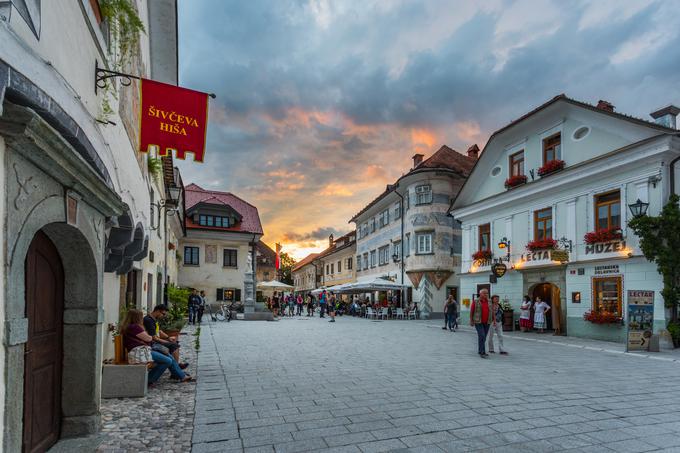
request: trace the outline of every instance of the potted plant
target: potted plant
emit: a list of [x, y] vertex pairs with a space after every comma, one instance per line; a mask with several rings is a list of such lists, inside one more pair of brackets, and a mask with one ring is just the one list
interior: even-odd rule
[[563, 169], [566, 163], [562, 160], [556, 159], [547, 162], [541, 167], [538, 170], [538, 175], [542, 177], [553, 173]]
[[549, 249], [555, 249], [557, 246], [557, 241], [551, 238], [546, 239], [529, 241], [525, 247], [530, 251], [535, 251]]
[[492, 259], [493, 255], [491, 251], [489, 250], [479, 250], [472, 255], [472, 259], [476, 261], [487, 261]]
[[674, 347], [676, 348], [680, 347], [680, 323], [678, 322], [671, 321], [667, 326], [668, 333], [670, 334]]
[[506, 189], [510, 189], [526, 183], [528, 179], [526, 175], [515, 175], [506, 179], [505, 183], [505, 187]]
[[507, 298], [502, 301], [499, 304], [503, 311], [503, 331], [513, 331], [514, 323], [514, 311], [512, 306]]
[[622, 317], [617, 314], [612, 312], [602, 311], [587, 311], [583, 316], [583, 320], [596, 324], [622, 325], [623, 321]]
[[622, 239], [623, 235], [620, 227], [610, 227], [612, 228], [602, 229], [587, 233], [584, 236], [584, 242], [587, 244], [593, 244], [597, 243], [613, 241]]

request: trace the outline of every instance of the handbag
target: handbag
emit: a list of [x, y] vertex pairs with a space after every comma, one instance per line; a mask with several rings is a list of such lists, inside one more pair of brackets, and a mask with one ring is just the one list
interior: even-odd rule
[[168, 348], [160, 343], [154, 342], [151, 348], [152, 350], [169, 356], [170, 352]]
[[151, 353], [151, 347], [145, 345], [141, 345], [134, 348], [128, 352], [128, 364], [146, 364], [149, 362], [154, 362]]

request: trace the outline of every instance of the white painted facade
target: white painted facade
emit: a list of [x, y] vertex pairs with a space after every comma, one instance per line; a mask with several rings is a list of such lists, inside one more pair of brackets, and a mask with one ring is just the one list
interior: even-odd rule
[[[483, 285], [490, 285], [490, 292], [508, 300], [515, 308], [516, 319], [523, 295], [534, 296], [542, 284], [550, 283], [554, 303], [560, 307], [561, 320], [551, 319], [553, 323], [559, 322], [564, 334], [623, 342], [626, 328], [619, 325], [596, 325], [584, 320], [583, 315], [603, 299], [602, 278], [620, 281], [619, 301], [621, 315], [625, 317], [628, 290], [651, 290], [655, 292], [655, 329], [664, 329], [666, 316], [660, 292], [663, 286], [655, 264], [647, 262], [638, 247], [638, 239], [626, 225], [631, 216], [628, 206], [638, 199], [650, 203], [648, 214], [657, 216], [669, 195], [669, 162], [680, 154], [680, 142], [673, 132], [641, 121], [634, 121], [565, 99], [558, 99], [532, 115], [492, 135], [477, 165], [453, 206], [452, 214], [462, 225], [462, 248], [461, 299], [470, 301]], [[596, 204], [599, 194], [619, 193], [620, 224], [623, 235], [622, 239], [595, 245], [586, 244], [584, 236], [596, 229]], [[565, 240], [557, 247], [564, 249], [572, 248], [567, 262], [553, 261], [549, 252], [529, 252], [526, 245], [537, 238], [535, 213], [542, 210], [551, 215], [550, 238]], [[490, 262], [474, 261], [471, 254], [480, 249], [480, 226], [490, 225], [490, 244], [494, 258], [505, 258], [508, 251], [497, 246], [505, 238], [511, 242], [507, 274], [493, 284], [489, 284]], [[540, 178], [535, 171], [541, 166], [543, 140], [558, 133], [561, 137], [561, 159], [566, 162], [563, 170]], [[504, 188], [504, 182], [509, 175], [510, 155], [524, 151], [525, 173], [530, 177], [527, 184], [510, 189]]]
[[[125, 121], [136, 126], [136, 122], [122, 114], [117, 101], [127, 103], [136, 89], [134, 84], [125, 95], [111, 98], [113, 113], [108, 119], [114, 124], [102, 124], [96, 120], [101, 117], [103, 95], [101, 90], [95, 94], [94, 83], [95, 64], [106, 68], [112, 61], [90, 0], [65, 1], [40, 1], [39, 15], [32, 19], [39, 29], [39, 37], [35, 35], [24, 18], [6, 1], [0, 8], [0, 87], [8, 83], [7, 74], [24, 77], [52, 106], [56, 106], [91, 145], [102, 166], [110, 177], [109, 189], [119, 196], [119, 203], [128, 208], [134, 225], [141, 225], [145, 234], [149, 236], [149, 250], [155, 257], [153, 262], [148, 257], [133, 265], [140, 273], [136, 297], [139, 308], [147, 308], [148, 293], [154, 301], [158, 299], [157, 280], [163, 271], [167, 240], [177, 243], [181, 230], [175, 222], [170, 222], [168, 239], [161, 231], [154, 230], [150, 205], [152, 192], [156, 202], [166, 197], [162, 174], [156, 181], [149, 173], [145, 155], [138, 154], [135, 136], [123, 126]], [[166, 1], [162, 17], [149, 13], [147, 0], [135, 0], [138, 14], [148, 32], [140, 36], [138, 62], [131, 71], [136, 75], [150, 77], [153, 72], [157, 79], [170, 83], [177, 83], [176, 38], [176, 1]], [[108, 326], [118, 321], [126, 277], [107, 271], [100, 281], [95, 282], [100, 299], [95, 319], [86, 321], [95, 326], [99, 337], [93, 345], [98, 369], [102, 360], [113, 357], [113, 342]], [[5, 380], [0, 388], [0, 423], [6, 428], [0, 431], [0, 441], [7, 451], [14, 451], [21, 436], [21, 417], [17, 434], [15, 425], [8, 428], [5, 417]], [[78, 220], [92, 232], [102, 249], [109, 235], [109, 225], [94, 216]], [[0, 185], [7, 189], [9, 168], [5, 168], [5, 140], [0, 135]], [[100, 372], [95, 372], [80, 390], [88, 390], [99, 399]], [[168, 276], [176, 282], [177, 268], [174, 253], [169, 256]], [[71, 435], [97, 429], [96, 423], [72, 428]], [[8, 257], [2, 248], [8, 239], [4, 227], [0, 232], [0, 255], [4, 260]], [[4, 277], [0, 282], [0, 312], [6, 307]], [[6, 338], [5, 326], [23, 323], [20, 319], [0, 323], [0, 336]], [[5, 363], [6, 348], [0, 348], [0, 364]], [[150, 58], [150, 42], [156, 46], [157, 56]], [[97, 264], [103, 268], [105, 257], [96, 255]], [[0, 203], [0, 214], [6, 219], [5, 203]], [[80, 216], [89, 215], [83, 200]], [[3, 109], [2, 97], [5, 93], [0, 89], [0, 113]], [[162, 61], [169, 53], [175, 56], [172, 61]], [[37, 182], [43, 175], [34, 172], [33, 181]], [[88, 414], [88, 420], [97, 420], [98, 414]], [[149, 274], [153, 276], [152, 284], [148, 286], [146, 278]], [[64, 382], [70, 386], [79, 386], [80, 382]], [[13, 400], [21, 400], [21, 395], [12, 395]], [[151, 18], [156, 26], [152, 30], [149, 26]], [[3, 261], [5, 269], [9, 267], [9, 261]], [[126, 103], [128, 111], [135, 106]], [[72, 187], [78, 193], [80, 187]]]

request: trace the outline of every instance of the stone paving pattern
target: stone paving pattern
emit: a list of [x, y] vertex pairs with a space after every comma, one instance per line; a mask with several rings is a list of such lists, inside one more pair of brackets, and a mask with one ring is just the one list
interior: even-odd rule
[[401, 321], [373, 321], [341, 317], [334, 325], [319, 319], [285, 319], [275, 322], [238, 322], [205, 324], [202, 331], [193, 438], [193, 452], [289, 452], [474, 451], [525, 452], [564, 451], [605, 452], [680, 451], [680, 363], [667, 360], [656, 360], [627, 354], [603, 352], [603, 348], [553, 344], [549, 335], [538, 341], [505, 337], [510, 356], [493, 355], [486, 361], [476, 355], [476, 337], [468, 328], [455, 333], [441, 330], [441, 322]]
[[[196, 383], [180, 383], [169, 379], [170, 373], [166, 372], [154, 387], [149, 390], [145, 398], [127, 398], [103, 399], [101, 408], [102, 422], [101, 442], [96, 451], [108, 453], [139, 452], [168, 452], [177, 453], [190, 451], [196, 387]], [[187, 326], [180, 337], [180, 358], [190, 364], [186, 371], [195, 376], [197, 355], [194, 345], [194, 326]]]

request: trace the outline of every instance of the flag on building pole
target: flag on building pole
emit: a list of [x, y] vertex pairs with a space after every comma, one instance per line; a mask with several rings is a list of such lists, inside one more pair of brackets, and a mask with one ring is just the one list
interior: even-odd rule
[[185, 159], [185, 153], [193, 153], [195, 162], [202, 162], [204, 158], [208, 117], [208, 98], [209, 94], [151, 80], [141, 78], [140, 87], [140, 138], [139, 151], [148, 152], [152, 149], [156, 149], [159, 156], [166, 156], [174, 151], [177, 159]]
[[276, 243], [276, 257], [275, 266], [277, 271], [280, 269], [281, 265], [281, 260], [280, 255], [282, 247], [280, 243]]

